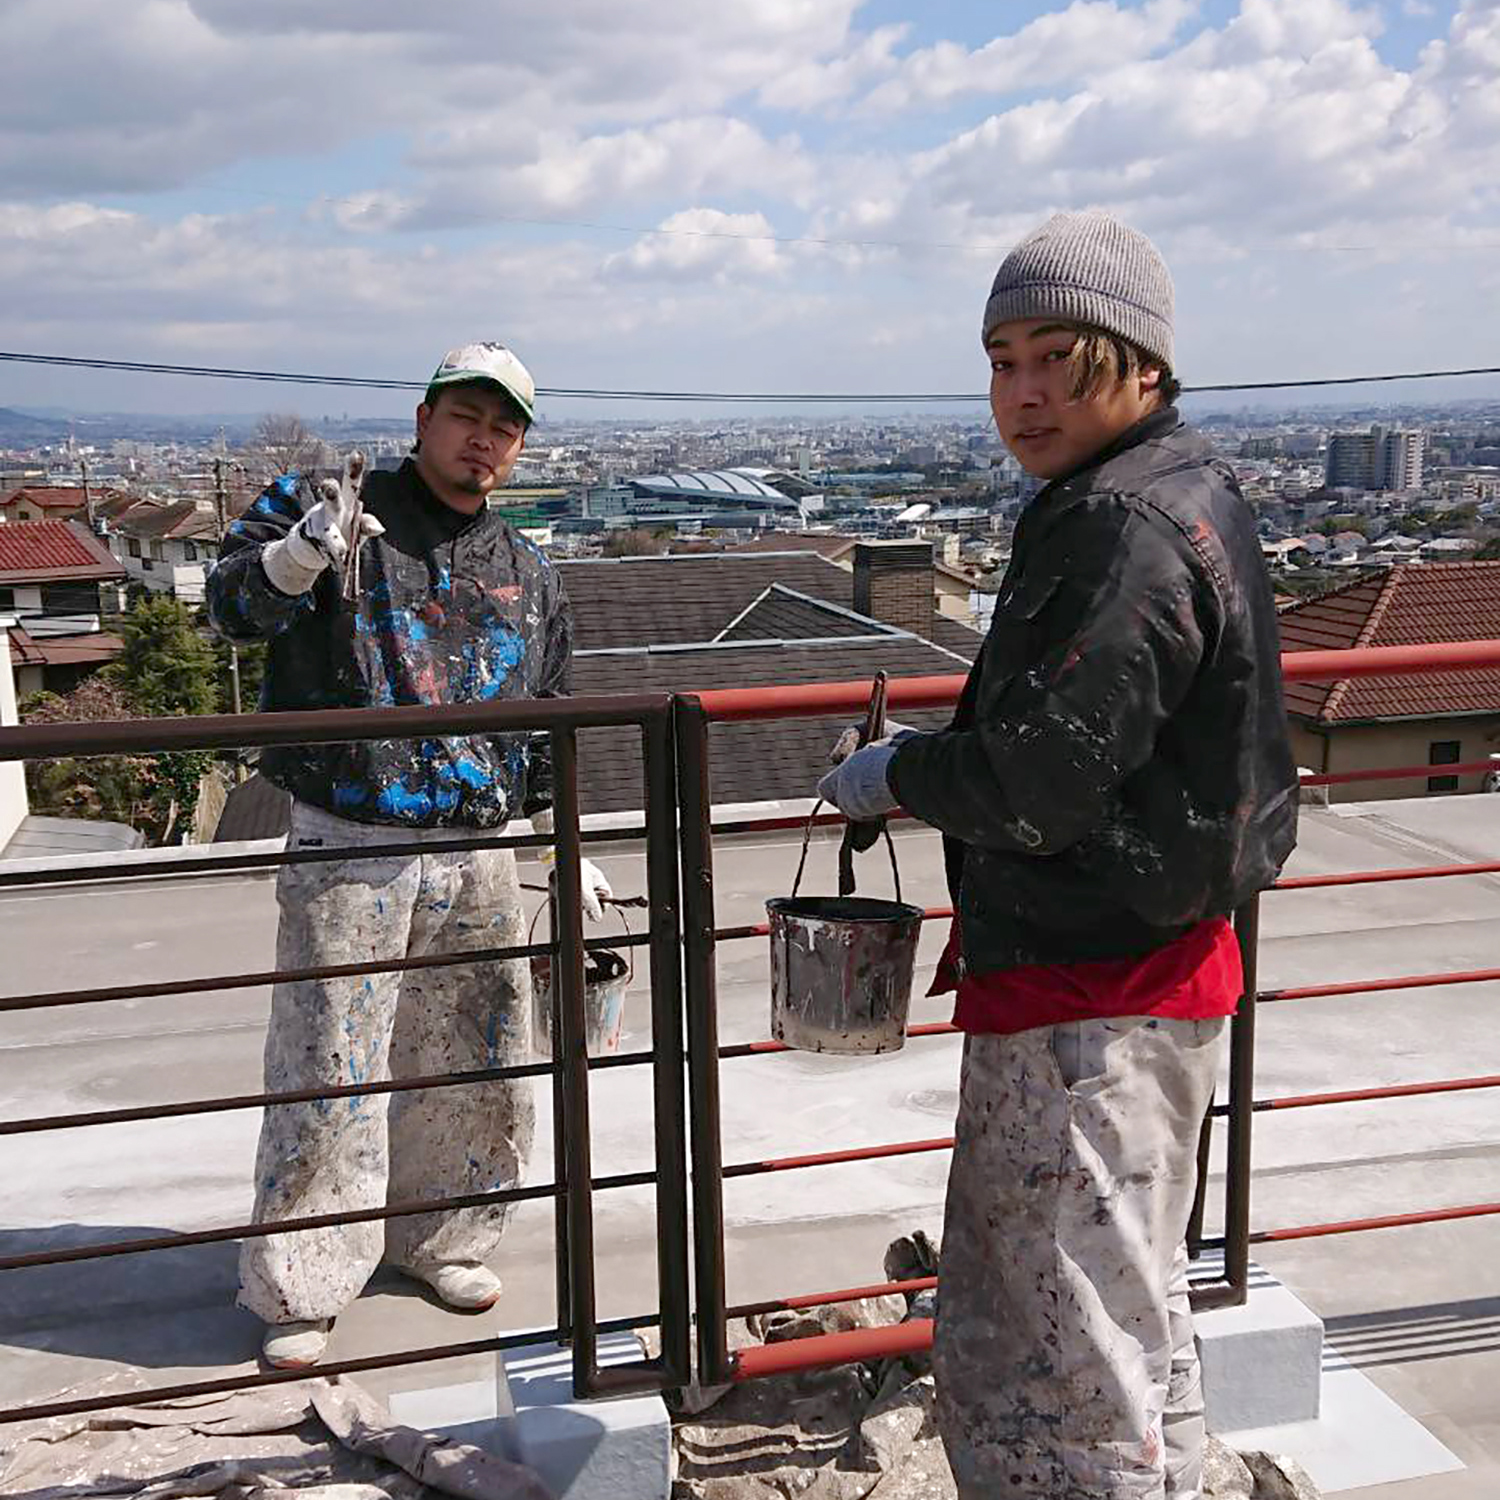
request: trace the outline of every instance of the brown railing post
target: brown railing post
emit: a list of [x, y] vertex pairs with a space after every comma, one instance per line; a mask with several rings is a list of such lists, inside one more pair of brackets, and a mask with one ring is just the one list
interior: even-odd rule
[[553, 994], [557, 996], [558, 1029], [553, 1037], [554, 1079], [561, 1093], [566, 1179], [558, 1185], [566, 1204], [566, 1236], [575, 1393], [591, 1394], [597, 1373], [597, 1322], [593, 1235], [588, 1065], [576, 729], [556, 726], [551, 731], [553, 773], [557, 950], [552, 963]]
[[708, 720], [697, 696], [682, 696], [675, 702], [681, 818], [681, 854], [689, 1083], [691, 1106], [693, 1241], [696, 1287], [698, 1379], [703, 1386], [727, 1383], [731, 1369], [727, 1347], [718, 1036]]
[[1227, 1137], [1227, 1162], [1225, 1210], [1225, 1278], [1235, 1305], [1244, 1301], [1248, 1291], [1250, 1204], [1256, 1009], [1258, 977], [1259, 898], [1257, 894], [1235, 912], [1235, 929], [1240, 948], [1245, 988], [1231, 1027]]
[[683, 1387], [691, 1382], [691, 1301], [688, 1240], [689, 1234], [681, 935], [678, 851], [677, 785], [673, 714], [671, 707], [650, 716], [643, 730], [647, 824], [647, 881], [650, 915], [650, 957], [658, 1248], [657, 1252], [661, 1335], [660, 1373], [664, 1387]]
[[1206, 1207], [1208, 1179], [1210, 1172], [1214, 1107], [1212, 1098], [1200, 1129], [1197, 1153], [1197, 1176], [1194, 1198], [1186, 1234], [1188, 1252], [1190, 1260], [1196, 1259], [1202, 1248], [1204, 1219]]
[[553, 1159], [556, 1194], [554, 1200], [554, 1257], [555, 1311], [559, 1345], [566, 1347], [572, 1342], [572, 1287], [569, 1250], [568, 1183], [566, 1148], [567, 1126], [559, 1040], [562, 1035], [561, 1010], [561, 988], [557, 978], [559, 920], [556, 883], [550, 881], [547, 902], [551, 950], [548, 960], [550, 981], [548, 998], [551, 1051], [550, 1077], [553, 1133]]

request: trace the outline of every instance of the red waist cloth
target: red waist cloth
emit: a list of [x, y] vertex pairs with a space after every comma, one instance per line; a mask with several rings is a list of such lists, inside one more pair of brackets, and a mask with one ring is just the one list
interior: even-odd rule
[[1233, 1014], [1243, 990], [1243, 977], [1239, 947], [1228, 919], [1220, 917], [1204, 921], [1168, 945], [1139, 957], [1068, 964], [1030, 965], [978, 974], [963, 973], [959, 964], [959, 924], [955, 918], [929, 994], [957, 993], [954, 1024], [967, 1033], [1010, 1034], [1041, 1026], [1105, 1017], [1156, 1016], [1177, 1019], [1206, 1019]]

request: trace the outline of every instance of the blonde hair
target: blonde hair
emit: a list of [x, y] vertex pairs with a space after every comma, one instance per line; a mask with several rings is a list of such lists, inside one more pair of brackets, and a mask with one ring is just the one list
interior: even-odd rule
[[1069, 394], [1072, 401], [1089, 400], [1108, 384], [1133, 379], [1144, 369], [1156, 368], [1160, 371], [1159, 393], [1161, 406], [1173, 404], [1180, 391], [1180, 385], [1169, 368], [1145, 354], [1130, 341], [1095, 327], [1081, 325], [1077, 327], [1074, 345], [1067, 358], [1071, 377]]

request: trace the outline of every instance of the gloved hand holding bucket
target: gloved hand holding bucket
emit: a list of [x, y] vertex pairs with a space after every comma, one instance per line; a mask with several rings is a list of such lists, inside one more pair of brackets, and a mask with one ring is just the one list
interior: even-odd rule
[[[902, 901], [895, 852], [882, 816], [897, 807], [885, 784], [884, 769], [893, 750], [884, 732], [885, 673], [877, 675], [859, 747], [851, 751], [841, 738], [842, 762], [819, 785], [819, 800], [808, 820], [792, 895], [766, 902], [770, 928], [772, 996], [771, 1030], [775, 1038], [802, 1050], [854, 1055], [899, 1050], [904, 1041], [922, 909]], [[815, 818], [823, 800], [830, 800], [852, 820], [841, 843], [839, 894], [830, 898], [799, 895]], [[896, 893], [894, 901], [854, 895], [853, 854], [870, 848], [884, 833], [890, 855]]]

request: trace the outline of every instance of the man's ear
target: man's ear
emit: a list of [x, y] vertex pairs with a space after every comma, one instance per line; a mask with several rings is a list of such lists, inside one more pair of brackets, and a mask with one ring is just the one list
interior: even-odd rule
[[423, 437], [431, 419], [433, 408], [424, 401], [417, 407], [415, 415], [416, 425], [416, 438], [419, 443]]

